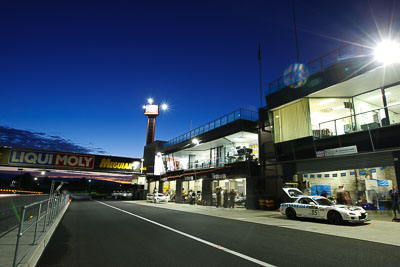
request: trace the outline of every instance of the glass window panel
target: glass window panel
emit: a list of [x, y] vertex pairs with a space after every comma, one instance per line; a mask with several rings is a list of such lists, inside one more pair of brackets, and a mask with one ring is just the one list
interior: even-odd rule
[[220, 119], [217, 119], [215, 122], [215, 128], [219, 127], [220, 125]]
[[379, 111], [384, 107], [383, 102], [383, 97], [380, 89], [378, 89], [373, 91], [354, 97], [354, 107], [356, 118], [357, 131], [365, 130], [372, 127], [375, 128], [381, 126], [382, 120], [385, 116], [383, 110], [383, 114]]
[[225, 116], [221, 118], [221, 125], [223, 125], [227, 124], [228, 117], [226, 116]]
[[196, 128], [194, 131], [194, 135], [196, 136], [199, 135], [199, 128]]
[[361, 113], [356, 115], [357, 129], [357, 131], [361, 131], [365, 130], [378, 128], [381, 127], [381, 122], [382, 120], [385, 116], [384, 109], [380, 109], [382, 110], [374, 110], [366, 112]]
[[236, 112], [235, 110], [235, 120], [240, 119], [241, 114], [240, 116], [240, 114], [241, 110], [237, 110]]
[[309, 70], [309, 75], [319, 72], [322, 70], [321, 67], [321, 59], [319, 59], [314, 61], [309, 64], [307, 64], [308, 72]]
[[210, 122], [209, 125], [210, 130], [214, 129], [215, 127], [215, 122]]
[[234, 113], [230, 113], [228, 116], [228, 122], [230, 122], [234, 121]]
[[247, 110], [242, 110], [242, 114], [240, 115], [242, 115], [242, 119], [251, 120], [251, 112]]
[[204, 127], [204, 132], [210, 131], [209, 130], [210, 125], [208, 124], [207, 123]]
[[[390, 124], [393, 124], [400, 123], [400, 85], [396, 86], [395, 86], [388, 88], [385, 89], [385, 93], [386, 99], [389, 115]], [[384, 126], [387, 124], [383, 124]]]
[[328, 136], [347, 133], [354, 131], [354, 124], [355, 126], [354, 116], [352, 116], [353, 111], [353, 105], [350, 98], [310, 98], [309, 100], [311, 123], [312, 133], [314, 137], [319, 137]]
[[205, 133], [204, 132], [204, 126], [201, 126], [199, 129], [199, 134]]

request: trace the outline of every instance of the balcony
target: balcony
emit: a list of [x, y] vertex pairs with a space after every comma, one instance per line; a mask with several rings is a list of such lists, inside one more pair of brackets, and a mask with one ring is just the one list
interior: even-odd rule
[[246, 163], [244, 162], [252, 163], [256, 163], [257, 161], [251, 153], [251, 149], [243, 150], [238, 152], [240, 153], [231, 156], [227, 156], [219, 158], [208, 159], [204, 160], [197, 160], [194, 162], [180, 165], [172, 164], [174, 162], [170, 162], [171, 165], [167, 164], [166, 168], [167, 172], [183, 171], [190, 170], [195, 171], [209, 169], [221, 168], [227, 165], [239, 163]]
[[[346, 44], [336, 49], [331, 51], [324, 55], [305, 64], [307, 71], [309, 79], [307, 80], [312, 80], [313, 75], [319, 73], [324, 72], [329, 69], [340, 63], [352, 63], [352, 64], [343, 68], [347, 72], [352, 70], [353, 74], [360, 72], [361, 73], [369, 69], [367, 68], [363, 68], [371, 59], [373, 53], [372, 49], [365, 48], [362, 45]], [[294, 73], [290, 72], [285, 74], [269, 83], [267, 92], [265, 92], [265, 96], [270, 94], [291, 86], [287, 81], [293, 81]], [[350, 77], [348, 72], [347, 74], [349, 78]]]
[[167, 142], [163, 144], [163, 149], [167, 148], [174, 145], [184, 142], [200, 135], [218, 128], [238, 120], [258, 121], [258, 112], [253, 111], [244, 109], [239, 109], [230, 113], [208, 123], [194, 129], [173, 139], [172, 139]]
[[[373, 129], [380, 128], [385, 126], [389, 126], [389, 124], [396, 124], [400, 123], [400, 117], [396, 114], [399, 114], [400, 108], [400, 104], [391, 104], [393, 105], [388, 105], [389, 111], [387, 109], [383, 108], [376, 109], [344, 117], [337, 119], [319, 123], [318, 129], [312, 129], [313, 137], [316, 139], [320, 139], [334, 136], [343, 135], [356, 132], [364, 131], [368, 131]], [[389, 118], [385, 117], [390, 113], [391, 123], [389, 123]]]

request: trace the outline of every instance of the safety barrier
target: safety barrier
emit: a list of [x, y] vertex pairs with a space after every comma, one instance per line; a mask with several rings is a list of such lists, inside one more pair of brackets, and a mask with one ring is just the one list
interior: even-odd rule
[[[38, 232], [42, 233], [46, 232], [46, 228], [50, 226], [54, 222], [58, 215], [63, 209], [66, 204], [67, 204], [69, 199], [69, 195], [62, 195], [60, 196], [52, 196], [45, 200], [26, 205], [21, 208], [20, 220], [19, 225], [13, 262], [13, 267], [17, 266], [18, 260], [18, 252], [21, 238], [27, 231], [34, 227], [32, 245], [37, 245], [37, 241], [39, 237]], [[34, 222], [28, 226], [24, 228], [25, 224], [25, 220], [27, 222], [33, 219], [33, 216], [26, 217], [27, 211], [33, 209], [37, 209], [37, 214]], [[44, 218], [42, 230], [39, 230], [39, 225], [43, 218]]]

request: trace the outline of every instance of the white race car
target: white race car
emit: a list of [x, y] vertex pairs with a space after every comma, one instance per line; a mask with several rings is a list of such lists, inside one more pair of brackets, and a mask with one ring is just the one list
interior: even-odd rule
[[146, 198], [148, 202], [159, 203], [167, 203], [170, 199], [169, 195], [165, 195], [161, 193], [154, 193], [152, 194], [147, 194], [147, 196]]
[[284, 215], [289, 219], [296, 219], [296, 217], [314, 218], [328, 220], [329, 223], [336, 224], [341, 224], [345, 221], [355, 223], [359, 223], [363, 222], [368, 221], [368, 214], [363, 208], [355, 206], [340, 205], [336, 205], [326, 198], [321, 196], [300, 196], [295, 202], [291, 203], [282, 203], [280, 206], [280, 212]]

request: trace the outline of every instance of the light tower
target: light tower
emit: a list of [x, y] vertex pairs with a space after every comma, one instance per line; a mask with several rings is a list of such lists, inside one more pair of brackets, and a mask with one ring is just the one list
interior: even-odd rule
[[[150, 98], [146, 101], [149, 103], [143, 106], [144, 112], [144, 114], [148, 117], [147, 130], [146, 141], [146, 145], [150, 144], [150, 143], [154, 142], [155, 130], [156, 117], [159, 115], [159, 111], [160, 105], [152, 103], [154, 102], [152, 98]], [[162, 104], [161, 107], [162, 110], [166, 110], [168, 109], [168, 105], [166, 104]]]

